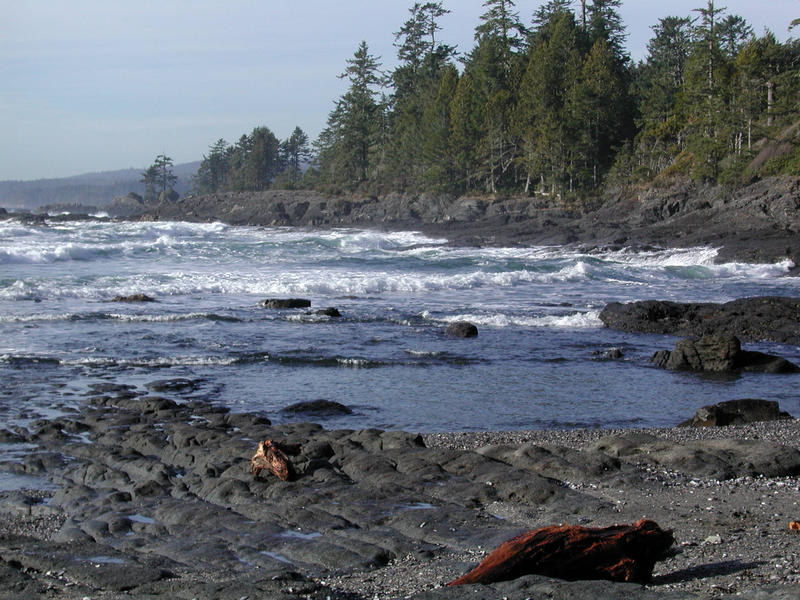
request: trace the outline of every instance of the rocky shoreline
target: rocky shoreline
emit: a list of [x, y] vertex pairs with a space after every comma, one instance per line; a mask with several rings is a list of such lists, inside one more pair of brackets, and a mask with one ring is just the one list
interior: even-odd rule
[[[705, 428], [436, 433], [366, 430], [329, 430], [315, 423], [272, 424], [264, 415], [238, 413], [190, 399], [191, 381], [153, 381], [141, 388], [98, 381], [77, 405], [52, 406], [58, 417], [0, 429], [0, 444], [16, 450], [0, 463], [0, 475], [25, 484], [0, 493], [0, 598], [171, 598], [363, 600], [375, 598], [451, 599], [603, 597], [629, 600], [727, 597], [773, 600], [800, 597], [800, 534], [787, 526], [800, 518], [800, 422], [794, 419], [747, 425]], [[227, 222], [236, 225], [413, 228], [444, 236], [457, 245], [578, 244], [587, 249], [605, 245], [720, 246], [720, 260], [798, 261], [800, 178], [779, 178], [735, 192], [687, 186], [646, 192], [622, 191], [591, 212], [555, 208], [544, 199], [327, 198], [311, 192], [271, 192], [185, 199], [157, 207], [140, 218]], [[468, 571], [500, 543], [524, 531], [561, 523], [601, 527], [643, 519], [652, 519], [676, 536], [675, 554], [658, 564], [650, 585], [590, 581], [567, 582], [533, 575], [500, 584], [444, 587]], [[293, 482], [250, 473], [250, 459], [259, 443], [268, 438], [296, 448]], [[713, 317], [715, 309], [694, 306], [675, 316], [676, 326], [655, 332], [698, 336], [732, 323], [736, 336], [748, 329], [731, 314]], [[776, 320], [768, 314], [746, 339], [772, 339], [762, 332]], [[783, 327], [796, 337], [796, 318]]]
[[[800, 423], [795, 419], [733, 427], [644, 430], [593, 430], [419, 434], [376, 430], [329, 430], [311, 423], [272, 424], [262, 415], [236, 413], [181, 397], [183, 386], [160, 380], [149, 387], [165, 394], [158, 397], [143, 389], [98, 382], [77, 408], [61, 407], [63, 416], [1, 431], [3, 443], [25, 448], [19, 459], [3, 462], [0, 469], [54, 484], [35, 491], [0, 492], [0, 598], [294, 598], [335, 599], [410, 598], [414, 599], [587, 597], [630, 598], [704, 598], [736, 593], [745, 598], [785, 599], [800, 593], [800, 557], [797, 534], [787, 524], [800, 516]], [[647, 586], [606, 582], [566, 582], [533, 575], [492, 585], [443, 586], [466, 572], [502, 541], [527, 530], [562, 523], [599, 527], [636, 521], [645, 517], [674, 532], [677, 553], [657, 566], [654, 578]], [[258, 442], [266, 438], [297, 446], [295, 481], [283, 482], [265, 472], [253, 478], [249, 462]]]
[[388, 194], [384, 196], [326, 195], [313, 191], [270, 190], [263, 192], [232, 192], [190, 197], [152, 207], [140, 207], [138, 218], [126, 207], [130, 218], [157, 220], [220, 221], [234, 225], [316, 227], [362, 227], [394, 230], [413, 229], [447, 238], [452, 244], [464, 246], [553, 245], [575, 244], [589, 250], [596, 247], [677, 247], [708, 246], [720, 248], [718, 260], [765, 263], [789, 260], [800, 266], [800, 177], [771, 177], [741, 188], [706, 186], [684, 181], [643, 189], [632, 187], [608, 190], [602, 199], [593, 205], [570, 204], [545, 196], [522, 198]]

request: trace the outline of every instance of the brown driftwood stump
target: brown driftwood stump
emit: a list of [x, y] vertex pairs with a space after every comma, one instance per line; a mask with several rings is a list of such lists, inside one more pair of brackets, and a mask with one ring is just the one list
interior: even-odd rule
[[289, 481], [295, 478], [296, 474], [287, 454], [295, 455], [299, 453], [299, 447], [293, 445], [281, 444], [268, 439], [259, 443], [256, 452], [251, 459], [251, 473], [256, 478], [262, 470], [266, 469], [282, 481]]
[[665, 558], [674, 541], [671, 531], [661, 529], [654, 521], [641, 520], [631, 525], [619, 525], [603, 528], [589, 528], [578, 526], [550, 526], [523, 534], [500, 545], [474, 570], [447, 585], [481, 583], [485, 584], [513, 579], [525, 575], [534, 574], [568, 580], [606, 579], [616, 581], [644, 583], [650, 580], [655, 563]]

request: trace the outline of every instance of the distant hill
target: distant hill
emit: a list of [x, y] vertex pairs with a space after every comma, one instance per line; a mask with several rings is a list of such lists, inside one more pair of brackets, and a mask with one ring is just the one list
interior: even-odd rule
[[[34, 209], [44, 205], [59, 204], [77, 204], [101, 207], [107, 205], [116, 197], [132, 192], [144, 194], [144, 187], [140, 180], [143, 169], [130, 168], [126, 169], [83, 174], [64, 178], [43, 179], [30, 181], [0, 181], [0, 207]], [[173, 166], [173, 170], [178, 179], [175, 189], [180, 195], [184, 195], [191, 187], [191, 178], [197, 172], [200, 162], [196, 161]]]

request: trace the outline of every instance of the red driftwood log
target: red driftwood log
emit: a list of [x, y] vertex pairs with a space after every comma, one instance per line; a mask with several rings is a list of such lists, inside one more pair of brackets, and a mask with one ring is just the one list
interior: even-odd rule
[[296, 455], [299, 451], [297, 447], [278, 443], [271, 440], [266, 440], [259, 443], [256, 452], [251, 459], [251, 473], [256, 478], [262, 470], [266, 469], [282, 481], [289, 481], [295, 478], [295, 471], [287, 455], [290, 454]]
[[448, 584], [453, 585], [480, 583], [484, 584], [514, 579], [524, 575], [534, 574], [568, 580], [606, 579], [616, 581], [644, 583], [650, 580], [655, 563], [665, 558], [674, 541], [671, 531], [661, 529], [654, 521], [641, 520], [631, 525], [619, 525], [603, 528], [589, 528], [578, 526], [552, 526], [529, 532], [503, 543], [488, 556], [471, 572]]

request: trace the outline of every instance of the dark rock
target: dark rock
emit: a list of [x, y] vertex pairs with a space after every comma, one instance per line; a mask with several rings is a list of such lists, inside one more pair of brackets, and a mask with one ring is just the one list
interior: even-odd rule
[[306, 299], [298, 299], [266, 299], [260, 302], [260, 306], [269, 309], [288, 309], [307, 308], [311, 306], [311, 302]]
[[591, 445], [590, 449], [616, 456], [624, 462], [645, 463], [683, 473], [692, 477], [704, 477], [722, 480], [748, 476], [787, 477], [800, 473], [800, 451], [790, 447], [758, 440], [728, 439], [694, 441], [681, 444], [667, 441], [648, 434], [634, 434], [619, 436], [608, 436], [601, 438]]
[[114, 297], [110, 302], [131, 303], [142, 303], [155, 302], [155, 299], [147, 295], [140, 293], [125, 296], [119, 295]]
[[683, 422], [678, 426], [705, 427], [739, 425], [756, 422], [781, 420], [794, 418], [787, 412], [781, 411], [778, 402], [756, 399], [741, 399], [728, 401], [706, 406], [700, 408], [691, 419]]
[[617, 360], [624, 357], [624, 351], [620, 348], [616, 347], [612, 347], [607, 349], [603, 351], [599, 350], [594, 352], [593, 354], [607, 360]]
[[353, 413], [352, 409], [338, 402], [321, 399], [317, 400], [299, 402], [286, 407], [281, 410], [282, 413], [294, 415], [299, 415], [319, 417], [343, 415], [348, 415]]
[[136, 389], [136, 386], [128, 384], [104, 383], [98, 383], [94, 384], [89, 384], [87, 388], [99, 394], [120, 393], [124, 393], [131, 392]]
[[600, 318], [607, 327], [630, 332], [666, 334], [698, 337], [711, 334], [722, 335], [734, 335], [743, 340], [752, 341], [766, 340], [800, 345], [800, 329], [797, 325], [800, 320], [800, 299], [781, 297], [754, 297], [736, 300], [724, 304], [702, 303], [682, 303], [650, 300], [626, 304], [610, 303], [600, 312]]
[[445, 332], [448, 336], [463, 338], [478, 337], [478, 329], [474, 324], [464, 321], [458, 321], [450, 324], [446, 327]]
[[449, 586], [480, 583], [485, 584], [514, 579], [524, 575], [534, 574], [574, 581], [579, 580], [605, 579], [614, 581], [644, 583], [650, 580], [656, 562], [666, 558], [674, 542], [672, 532], [663, 530], [653, 521], [641, 520], [632, 525], [619, 525], [603, 528], [589, 528], [577, 526], [549, 526], [524, 534], [506, 542], [493, 551], [475, 570], [448, 584]]
[[782, 358], [754, 351], [742, 351], [739, 338], [729, 335], [707, 335], [697, 340], [686, 339], [678, 341], [673, 351], [658, 351], [650, 360], [663, 368], [679, 371], [714, 372], [722, 373], [742, 370], [772, 373], [800, 373], [800, 367]]
[[147, 383], [145, 386], [149, 391], [158, 393], [169, 392], [191, 391], [196, 390], [198, 381], [184, 378], [174, 378], [176, 379], [160, 380]]
[[316, 311], [315, 315], [327, 316], [332, 318], [336, 318], [341, 317], [341, 313], [337, 308], [333, 307], [327, 307], [327, 308]]

